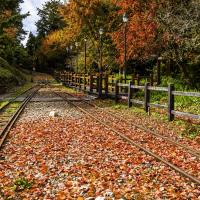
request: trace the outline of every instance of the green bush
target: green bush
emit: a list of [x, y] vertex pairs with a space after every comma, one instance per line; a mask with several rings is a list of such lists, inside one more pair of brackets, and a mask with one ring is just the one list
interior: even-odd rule
[[162, 84], [161, 82], [160, 86], [167, 87], [169, 83], [170, 84], [174, 84], [174, 86], [176, 90], [185, 91], [191, 91], [198, 92], [197, 89], [196, 89], [190, 85], [183, 79], [182, 79], [179, 77], [173, 78], [170, 76], [163, 76], [162, 79]]

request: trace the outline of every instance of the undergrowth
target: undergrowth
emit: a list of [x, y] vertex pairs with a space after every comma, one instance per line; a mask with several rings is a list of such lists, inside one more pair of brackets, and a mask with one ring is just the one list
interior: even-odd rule
[[132, 105], [134, 106], [130, 108], [129, 109], [126, 103], [122, 102], [120, 102], [116, 104], [115, 103], [113, 100], [108, 100], [100, 101], [102, 100], [97, 100], [96, 102], [99, 106], [112, 109], [120, 112], [124, 112], [124, 111], [134, 115], [134, 116], [142, 118], [145, 120], [146, 119], [151, 118], [152, 122], [160, 121], [162, 123], [167, 125], [165, 126], [169, 126], [181, 137], [186, 137], [191, 139], [195, 139], [198, 136], [200, 136], [200, 125], [198, 124], [194, 124], [191, 122], [185, 121], [181, 119], [175, 118], [175, 120], [171, 122], [168, 121], [168, 117], [166, 112], [162, 110], [162, 111], [159, 112], [159, 110], [152, 109], [151, 112], [150, 116], [145, 112], [142, 106], [138, 107], [136, 105]]

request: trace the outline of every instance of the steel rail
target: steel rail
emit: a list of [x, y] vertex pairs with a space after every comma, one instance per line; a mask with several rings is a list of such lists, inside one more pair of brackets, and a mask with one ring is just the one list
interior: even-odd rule
[[20, 94], [10, 100], [9, 101], [9, 102], [4, 105], [4, 106], [0, 108], [0, 112], [4, 111], [2, 110], [4, 109], [12, 103], [18, 98], [28, 92], [38, 86], [36, 85], [35, 85], [30, 88], [26, 90]]
[[[115, 114], [105, 110], [105, 109], [98, 106], [97, 105], [87, 101], [81, 98], [78, 98], [83, 101], [89, 105], [93, 106], [94, 107], [102, 110], [106, 113], [114, 117], [119, 120], [123, 121], [132, 127], [135, 127], [148, 133], [150, 133], [155, 136], [163, 139], [167, 141], [176, 146], [178, 146], [182, 148], [189, 153], [194, 156], [200, 159], [200, 151], [195, 150], [191, 148], [190, 147], [180, 143], [170, 138], [160, 134], [159, 132], [155, 131], [153, 131], [141, 125], [139, 125], [129, 120], [130, 121], [127, 121], [123, 118], [116, 115]], [[76, 96], [69, 93], [65, 92], [67, 94], [74, 97]]]
[[11, 129], [15, 123], [18, 119], [20, 115], [23, 111], [26, 106], [41, 87], [42, 86], [40, 86], [24, 99], [24, 100], [20, 106], [16, 111], [12, 117], [10, 119], [7, 124], [4, 128], [0, 133], [0, 149], [2, 148], [5, 141]]
[[126, 136], [121, 132], [117, 130], [101, 120], [91, 114], [91, 113], [77, 105], [68, 99], [69, 98], [64, 97], [56, 92], [54, 93], [56, 94], [65, 100], [70, 104], [78, 109], [85, 114], [99, 123], [103, 125], [116, 134], [126, 141], [143, 151], [147, 154], [153, 157], [157, 160], [165, 164], [169, 167], [177, 172], [182, 176], [199, 185], [200, 185], [200, 180], [197, 178], [189, 174], [185, 171], [182, 169], [178, 167], [166, 160], [154, 153], [150, 150], [137, 143], [128, 137]]

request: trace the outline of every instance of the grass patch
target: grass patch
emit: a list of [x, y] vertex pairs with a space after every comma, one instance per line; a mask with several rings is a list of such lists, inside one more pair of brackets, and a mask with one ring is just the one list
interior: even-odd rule
[[[194, 139], [198, 136], [200, 135], [200, 125], [196, 124], [193, 124], [189, 122], [181, 120], [176, 118], [174, 121], [170, 122], [168, 121], [168, 117], [166, 112], [163, 110], [161, 110], [151, 109], [151, 116], [150, 116], [145, 112], [143, 108], [141, 108], [134, 106], [130, 108], [129, 109], [126, 103], [120, 102], [117, 104], [112, 100], [96, 100], [96, 104], [100, 106], [100, 107], [109, 108], [120, 112], [121, 113], [128, 113], [135, 116], [148, 121], [150, 117], [152, 124], [160, 123], [161, 122], [164, 126], [169, 127], [180, 137], [185, 137], [193, 140]], [[161, 111], [163, 112], [158, 112]]]
[[11, 114], [13, 114], [19, 106], [20, 106], [21, 102], [14, 102], [9, 105], [10, 107], [7, 108], [9, 109], [6, 109], [6, 113]]
[[73, 88], [65, 86], [65, 84], [64, 86], [63, 84], [61, 88], [65, 91], [69, 93], [80, 93], [78, 90], [78, 89]]
[[[175, 96], [175, 110], [178, 111], [192, 113], [198, 115], [200, 115], [200, 98], [198, 97], [179, 96], [178, 96]], [[150, 103], [154, 104], [158, 104], [167, 106], [168, 102], [168, 96], [167, 92], [150, 91]], [[144, 101], [144, 91], [140, 90], [133, 94], [133, 99], [137, 100]]]
[[3, 101], [1, 102], [0, 103], [0, 109], [3, 107], [7, 104], [8, 104], [8, 101]]
[[14, 67], [11, 66], [7, 61], [0, 57], [0, 85], [5, 87], [8, 88], [11, 86], [18, 85], [22, 85], [25, 81], [26, 83], [26, 78], [24, 74], [18, 69]]
[[186, 124], [185, 127], [185, 129], [182, 134], [184, 135], [182, 136], [186, 136], [190, 138], [190, 139], [194, 139], [198, 136], [200, 135], [200, 126], [195, 125], [191, 124]]
[[28, 82], [22, 86], [18, 88], [16, 88], [12, 91], [13, 93], [13, 97], [17, 97], [18, 96], [22, 93], [34, 86], [34, 83], [30, 82]]
[[26, 189], [30, 189], [32, 186], [32, 182], [30, 182], [25, 178], [21, 178], [17, 179], [14, 183], [13, 190], [17, 192], [20, 191], [22, 191]]
[[[30, 81], [31, 79], [31, 75], [29, 71], [24, 71], [23, 69], [14, 67], [10, 65], [9, 64], [7, 61], [0, 57], [0, 88], [5, 88], [7, 93], [7, 91], [11, 90], [15, 86], [21, 86], [25, 84], [25, 83]], [[2, 91], [2, 93], [4, 92], [6, 91]]]

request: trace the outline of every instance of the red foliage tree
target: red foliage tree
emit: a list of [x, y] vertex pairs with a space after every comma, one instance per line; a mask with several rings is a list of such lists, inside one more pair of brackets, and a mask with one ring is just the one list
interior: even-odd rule
[[[127, 55], [128, 59], [132, 59], [136, 58], [142, 60], [154, 53], [155, 54], [157, 43], [156, 44], [157, 30], [157, 24], [155, 20], [155, 13], [157, 8], [157, 4], [152, 1], [130, 0], [121, 0], [119, 1], [113, 0], [113, 3], [115, 3], [121, 8], [118, 13], [121, 17], [125, 11], [129, 16], [127, 36]], [[124, 27], [122, 22], [120, 28], [116, 32], [112, 33], [112, 38], [120, 52], [119, 51], [120, 55], [118, 59], [119, 63], [123, 63], [124, 55]]]

